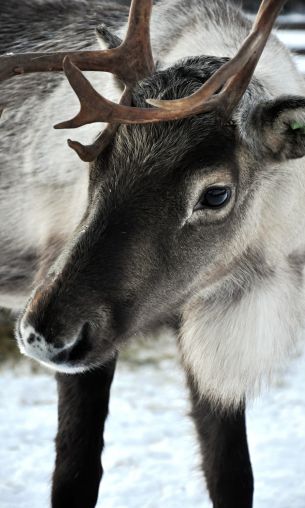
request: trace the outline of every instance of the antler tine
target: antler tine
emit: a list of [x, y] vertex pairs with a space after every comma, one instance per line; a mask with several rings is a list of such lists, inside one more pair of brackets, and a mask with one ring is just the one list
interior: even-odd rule
[[[90, 162], [94, 161], [97, 157], [104, 149], [109, 144], [115, 133], [119, 125], [120, 124], [113, 123], [108, 125], [92, 144], [88, 145], [84, 145], [76, 141], [68, 139], [68, 143], [69, 147], [73, 149], [84, 162]], [[130, 103], [130, 93], [129, 89], [125, 89], [122, 95], [120, 100], [120, 104], [126, 104]], [[59, 126], [54, 126], [57, 128]]]
[[118, 124], [114, 124], [112, 125], [108, 125], [105, 129], [97, 138], [92, 144], [88, 145], [84, 145], [76, 141], [68, 139], [67, 142], [70, 148], [71, 148], [76, 152], [80, 159], [86, 162], [93, 162], [102, 151], [107, 147], [114, 135], [118, 127]]
[[240, 101], [246, 90], [250, 82], [267, 42], [277, 17], [287, 0], [264, 0], [261, 5], [252, 29], [249, 39], [253, 38], [256, 49], [251, 53], [248, 62], [242, 70], [238, 73], [228, 82], [221, 95], [226, 98], [223, 102], [224, 109], [227, 115], [230, 115]]
[[154, 73], [155, 67], [151, 49], [150, 32], [150, 21], [153, 3], [152, 0], [134, 0], [131, 5], [129, 16], [127, 34], [120, 48], [123, 54], [126, 54], [130, 62], [129, 66], [133, 75], [130, 84], [134, 85], [137, 81]]
[[[80, 105], [81, 107], [79, 113], [72, 119], [58, 124], [54, 126], [55, 129], [76, 128], [88, 124], [96, 122], [110, 122], [112, 119], [113, 113], [110, 100], [109, 101], [99, 94], [96, 91], [74, 63], [66, 56], [63, 63], [63, 68], [66, 76], [71, 86], [79, 99]], [[103, 109], [103, 119], [99, 114], [99, 109], [97, 105]]]
[[[233, 111], [243, 95], [252, 77], [261, 55], [265, 47], [275, 21], [279, 13], [287, 0], [263, 0], [252, 29], [249, 35], [235, 57], [225, 64], [201, 87], [195, 93], [188, 97], [171, 101], [150, 99], [146, 101], [153, 106], [167, 110], [172, 113], [174, 111], [178, 112], [181, 117], [200, 113], [206, 110], [208, 100], [228, 115]], [[226, 84], [225, 88], [217, 96], [213, 95], [220, 88]]]
[[63, 61], [66, 56], [70, 57], [81, 70], [86, 71], [95, 71], [114, 72], [119, 78], [123, 80], [119, 59], [117, 57], [118, 48], [102, 51], [87, 51], [69, 52], [47, 53], [25, 53], [21, 54], [0, 56], [0, 82], [15, 76], [40, 72], [59, 72], [63, 70]]

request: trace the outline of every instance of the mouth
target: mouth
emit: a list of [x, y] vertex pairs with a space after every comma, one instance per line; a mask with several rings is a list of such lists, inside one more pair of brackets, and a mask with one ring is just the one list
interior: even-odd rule
[[52, 370], [68, 374], [75, 374], [80, 373], [100, 367], [113, 358], [117, 354], [117, 349], [112, 341], [102, 338], [100, 330], [96, 329], [92, 330], [91, 326], [88, 322], [83, 325], [76, 336], [68, 342], [63, 343], [60, 339], [50, 342], [42, 335], [38, 332], [28, 323], [19, 322], [16, 328], [16, 337], [21, 353], [39, 362], [39, 363]]
[[116, 356], [117, 351], [110, 342], [106, 341], [107, 340], [102, 341], [103, 347], [103, 354], [102, 359], [97, 361], [96, 357], [90, 357], [90, 353], [93, 350], [92, 343], [86, 331], [85, 330], [80, 339], [72, 346], [53, 356], [50, 361], [39, 361], [45, 366], [55, 371], [67, 374], [75, 374], [82, 373], [99, 368]]
[[17, 340], [21, 353], [37, 361], [43, 365], [53, 370], [66, 373], [80, 373], [92, 368], [87, 362], [87, 358], [92, 349], [92, 343], [90, 337], [90, 327], [87, 322], [80, 331], [76, 339], [66, 346], [59, 350], [51, 344], [47, 343], [42, 337], [38, 337], [39, 343], [36, 343], [36, 348], [29, 347], [24, 340], [19, 326], [16, 333]]

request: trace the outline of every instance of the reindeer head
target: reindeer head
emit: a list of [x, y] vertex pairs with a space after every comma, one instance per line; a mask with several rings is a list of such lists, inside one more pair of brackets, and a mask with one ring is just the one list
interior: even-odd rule
[[[2, 79], [17, 73], [63, 69], [81, 101], [81, 111], [74, 119], [59, 126], [67, 128], [104, 120], [111, 123], [93, 145], [85, 147], [75, 142], [69, 143], [84, 160], [90, 160], [89, 195], [87, 210], [70, 243], [35, 291], [18, 326], [17, 335], [21, 351], [58, 370], [76, 372], [99, 366], [110, 358], [125, 341], [136, 334], [150, 330], [159, 324], [176, 321], [190, 298], [224, 278], [249, 245], [249, 233], [257, 221], [255, 203], [262, 199], [263, 191], [282, 160], [305, 155], [305, 136], [302, 128], [305, 118], [305, 98], [287, 96], [271, 101], [256, 80], [251, 78], [283, 1], [264, 0], [253, 29], [235, 58], [231, 60], [209, 57], [189, 58], [165, 70], [155, 70], [151, 56], [148, 31], [151, 2], [147, 0], [133, 0], [126, 40], [118, 47], [104, 52], [52, 55], [4, 57]], [[84, 69], [113, 71], [125, 85], [121, 103], [117, 106], [96, 93], [72, 60]]]

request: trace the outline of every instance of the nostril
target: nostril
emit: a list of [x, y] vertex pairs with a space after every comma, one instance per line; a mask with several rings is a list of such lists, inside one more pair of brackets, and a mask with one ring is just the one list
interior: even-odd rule
[[88, 322], [86, 322], [82, 327], [79, 333], [78, 339], [77, 342], [81, 340], [83, 341], [86, 340], [86, 342], [89, 338], [90, 334], [90, 326]]
[[28, 344], [33, 344], [35, 341], [40, 342], [41, 340], [41, 338], [33, 333], [31, 333], [27, 339]]
[[92, 349], [92, 345], [90, 337], [90, 327], [89, 323], [85, 323], [82, 328], [78, 336], [78, 338], [73, 347], [70, 353], [70, 361], [75, 361], [79, 360], [83, 357]]
[[90, 327], [89, 323], [85, 323], [81, 328], [77, 336], [73, 342], [69, 346], [65, 348], [60, 352], [53, 356], [52, 361], [58, 364], [67, 362], [72, 363], [76, 362], [80, 360], [91, 350], [92, 346], [90, 338]]

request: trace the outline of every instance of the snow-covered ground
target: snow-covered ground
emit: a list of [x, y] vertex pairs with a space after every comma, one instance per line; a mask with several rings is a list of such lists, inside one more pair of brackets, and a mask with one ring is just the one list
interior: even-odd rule
[[[162, 337], [156, 345], [153, 341], [130, 352], [133, 361], [121, 360], [113, 387], [110, 414], [106, 431], [106, 450], [104, 456], [105, 475], [102, 484], [98, 506], [105, 508], [207, 508], [211, 507], [198, 466], [199, 458], [193, 425], [187, 415], [189, 408], [183, 374], [176, 360], [175, 346], [170, 338]], [[12, 369], [5, 366], [0, 372], [0, 508], [47, 508], [49, 504], [50, 480], [54, 457], [53, 440], [56, 428], [56, 386], [52, 375], [43, 371], [32, 375], [23, 362]], [[248, 413], [248, 433], [256, 483], [255, 508], [305, 508], [305, 353], [292, 362], [288, 372], [279, 377], [277, 384], [250, 407]]]

